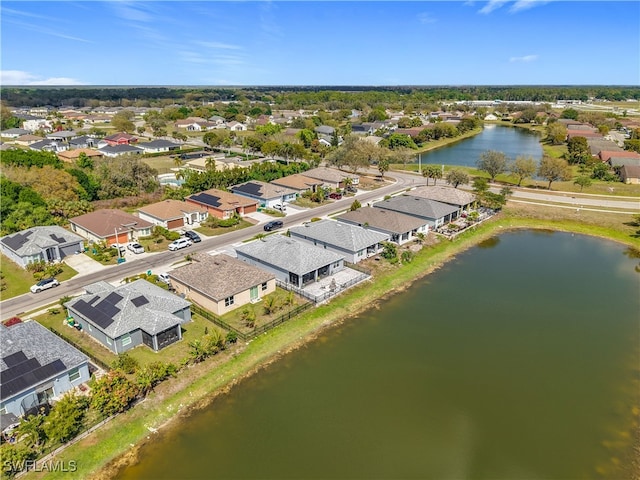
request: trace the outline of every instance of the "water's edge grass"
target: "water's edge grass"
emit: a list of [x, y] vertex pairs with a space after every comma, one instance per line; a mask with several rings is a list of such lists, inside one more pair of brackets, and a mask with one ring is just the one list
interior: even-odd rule
[[[460, 253], [497, 234], [516, 229], [540, 229], [570, 232], [606, 238], [634, 247], [638, 243], [625, 232], [572, 221], [561, 221], [521, 218], [514, 214], [504, 213], [461, 235], [452, 242], [445, 241], [420, 251], [411, 263], [399, 266], [375, 279], [346, 292], [328, 304], [320, 306], [238, 348], [226, 358], [214, 358], [186, 372], [193, 381], [185, 387], [162, 398], [152, 396], [146, 401], [118, 417], [88, 437], [64, 450], [55, 459], [67, 462], [74, 459], [78, 469], [73, 476], [77, 478], [111, 479], [120, 468], [136, 462], [138, 447], [157, 435], [155, 430], [178, 427], [182, 418], [194, 409], [202, 408], [211, 403], [218, 395], [226, 393], [241, 380], [254, 374], [280, 357], [314, 339], [321, 332], [371, 308], [389, 296], [406, 289], [414, 281], [432, 272]], [[69, 478], [66, 472], [48, 472], [47, 478]], [[43, 473], [31, 472], [22, 478], [41, 478]], [[181, 379], [177, 378], [166, 383], [175, 382], [177, 387]]]

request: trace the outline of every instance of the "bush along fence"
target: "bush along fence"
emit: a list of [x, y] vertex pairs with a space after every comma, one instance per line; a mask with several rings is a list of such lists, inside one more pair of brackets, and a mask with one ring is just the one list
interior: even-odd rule
[[289, 320], [310, 308], [314, 304], [310, 303], [305, 303], [296, 307], [288, 312], [281, 315], [275, 319], [263, 325], [257, 326], [250, 332], [243, 332], [225, 322], [218, 316], [194, 303], [192, 303], [191, 312], [199, 315], [218, 326], [226, 330], [234, 333], [240, 340], [245, 341], [249, 340]]

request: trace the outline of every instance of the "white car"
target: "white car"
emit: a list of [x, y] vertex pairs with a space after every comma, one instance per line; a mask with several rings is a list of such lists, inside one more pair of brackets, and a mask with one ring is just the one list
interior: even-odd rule
[[145, 252], [144, 247], [140, 244], [136, 242], [132, 242], [134, 243], [129, 243], [126, 248], [135, 254], [140, 254]]
[[192, 241], [190, 239], [186, 238], [180, 238], [168, 245], [168, 249], [171, 251], [175, 251], [179, 249], [185, 248], [192, 245]]
[[158, 279], [164, 283], [168, 285], [170, 284], [170, 279], [167, 273], [162, 273], [158, 274]]
[[286, 207], [284, 204], [280, 204], [278, 203], [273, 205], [273, 208], [282, 212], [286, 212]]
[[42, 291], [50, 288], [57, 287], [60, 283], [54, 278], [47, 278], [49, 279], [44, 279], [40, 281], [36, 284], [30, 287], [30, 291], [33, 293], [38, 293]]

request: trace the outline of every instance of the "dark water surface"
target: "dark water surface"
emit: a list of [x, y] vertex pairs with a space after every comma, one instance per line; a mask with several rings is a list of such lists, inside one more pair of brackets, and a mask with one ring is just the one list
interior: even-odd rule
[[[497, 150], [503, 152], [508, 158], [513, 159], [520, 155], [529, 156], [538, 161], [542, 158], [543, 152], [539, 142], [541, 137], [536, 133], [524, 129], [490, 124], [485, 126], [480, 134], [453, 144], [439, 148], [435, 150], [421, 154], [421, 164], [451, 165], [471, 167], [475, 167], [482, 153], [491, 150]], [[415, 163], [419, 162], [416, 157]]]
[[119, 474], [119, 479], [237, 478], [250, 479], [418, 478], [423, 479], [553, 479], [624, 478], [631, 453], [632, 408], [639, 406], [640, 324], [640, 274], [633, 269], [639, 262], [624, 255], [625, 247], [598, 239], [568, 234], [525, 231], [504, 234], [470, 250], [377, 308], [327, 332], [317, 341], [289, 355], [232, 390], [228, 394], [142, 448], [140, 463]]

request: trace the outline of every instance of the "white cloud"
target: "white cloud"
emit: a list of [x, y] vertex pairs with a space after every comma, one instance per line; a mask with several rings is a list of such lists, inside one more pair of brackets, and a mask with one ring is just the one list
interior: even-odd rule
[[207, 48], [217, 49], [240, 50], [244, 47], [238, 45], [228, 44], [220, 42], [198, 41], [194, 43]]
[[479, 13], [484, 14], [488, 14], [497, 9], [501, 7], [506, 3], [507, 3], [507, 0], [489, 0], [486, 5], [482, 7], [479, 11]]
[[509, 10], [512, 13], [514, 13], [532, 8], [536, 6], [545, 5], [543, 4], [549, 3], [550, 0], [517, 0]]
[[2, 70], [0, 73], [0, 85], [83, 85], [85, 83], [73, 78], [63, 77], [57, 77], [43, 78], [25, 71], [13, 70]]
[[532, 54], [534, 55], [528, 55], [517, 57], [512, 57], [508, 60], [511, 62], [521, 62], [525, 63], [534, 61], [538, 59], [540, 57], [536, 54]]
[[420, 23], [425, 24], [435, 23], [437, 21], [436, 20], [431, 14], [427, 12], [423, 12], [423, 13], [418, 14], [417, 18]]
[[117, 15], [125, 20], [136, 22], [149, 22], [154, 19], [150, 14], [141, 8], [141, 3], [134, 4], [132, 3], [121, 1], [116, 1], [111, 4]]

